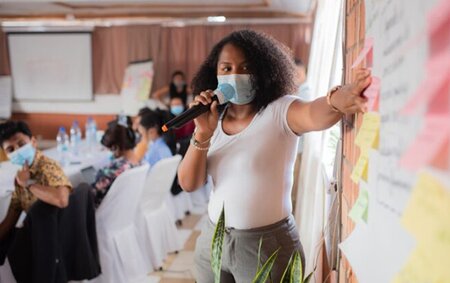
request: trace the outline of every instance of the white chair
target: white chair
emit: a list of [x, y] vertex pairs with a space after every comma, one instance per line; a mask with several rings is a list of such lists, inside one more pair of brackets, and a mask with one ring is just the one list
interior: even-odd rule
[[170, 195], [170, 197], [168, 200], [168, 204], [169, 208], [173, 213], [174, 216], [176, 220], [180, 221], [185, 217], [188, 212], [192, 212], [193, 208], [193, 206], [190, 193], [188, 193], [183, 191], [175, 195]]
[[128, 170], [118, 176], [100, 205], [96, 213], [97, 234], [102, 274], [89, 282], [102, 283], [114, 283], [133, 282], [143, 279], [151, 269], [149, 265], [145, 265], [143, 251], [138, 243], [136, 232], [135, 223], [138, 207], [142, 193], [143, 186], [149, 167], [148, 165], [138, 167]]
[[6, 259], [4, 264], [1, 266], [0, 267], [0, 283], [16, 283], [16, 281], [12, 273], [12, 271], [8, 261], [8, 259]]
[[146, 180], [139, 207], [140, 211], [137, 227], [140, 227], [138, 232], [141, 244], [144, 248], [148, 257], [146, 261], [152, 263], [154, 270], [162, 267], [163, 262], [168, 253], [178, 251], [182, 248], [178, 235], [178, 231], [175, 225], [175, 221], [166, 204], [166, 199], [170, 193], [170, 189], [176, 174], [177, 168], [181, 160], [181, 156], [177, 155], [173, 157], [164, 159], [155, 164], [150, 170]]

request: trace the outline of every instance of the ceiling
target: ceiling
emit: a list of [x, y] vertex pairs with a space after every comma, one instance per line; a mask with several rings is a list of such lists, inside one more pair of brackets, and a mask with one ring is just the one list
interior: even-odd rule
[[52, 18], [73, 20], [78, 19], [111, 18], [134, 18], [138, 17], [143, 18], [198, 18], [212, 16], [225, 16], [228, 18], [301, 18], [310, 19], [315, 0], [174, 0], [106, 1], [102, 0], [80, 1], [63, 1], [55, 2], [36, 0], [32, 2], [20, 1], [6, 1], [0, 0], [0, 20], [35, 19]]

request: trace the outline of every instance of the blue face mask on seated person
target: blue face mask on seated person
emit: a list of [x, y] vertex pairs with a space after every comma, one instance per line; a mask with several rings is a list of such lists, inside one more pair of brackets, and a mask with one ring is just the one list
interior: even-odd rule
[[174, 105], [176, 106], [171, 106], [170, 110], [173, 115], [177, 116], [181, 114], [184, 110], [184, 107], [181, 105]]
[[234, 97], [229, 101], [234, 104], [241, 105], [247, 104], [253, 101], [255, 97], [255, 94], [253, 90], [249, 74], [233, 74], [229, 75], [217, 75], [218, 85], [226, 83], [231, 85], [235, 89], [235, 93]]
[[17, 150], [7, 155], [12, 164], [18, 165], [23, 167], [26, 161], [30, 167], [31, 166], [34, 160], [36, 152], [36, 149], [32, 146], [31, 142], [23, 146]]

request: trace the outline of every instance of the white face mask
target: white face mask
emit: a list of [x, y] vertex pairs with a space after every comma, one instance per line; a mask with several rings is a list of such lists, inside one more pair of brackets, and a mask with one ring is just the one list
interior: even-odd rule
[[218, 82], [219, 85], [224, 83], [228, 83], [235, 89], [235, 93], [234, 97], [229, 101], [234, 104], [241, 105], [247, 104], [253, 101], [255, 97], [255, 93], [254, 93], [250, 79], [250, 74], [233, 74], [231, 75], [221, 75], [217, 76]]

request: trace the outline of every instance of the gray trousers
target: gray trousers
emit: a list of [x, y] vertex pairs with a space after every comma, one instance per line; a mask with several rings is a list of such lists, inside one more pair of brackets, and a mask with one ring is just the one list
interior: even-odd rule
[[[222, 259], [221, 283], [235, 282], [240, 283], [247, 283], [252, 282], [257, 270], [259, 238], [263, 237], [263, 242], [261, 250], [261, 260], [262, 264], [267, 260], [274, 251], [280, 248], [277, 259], [272, 270], [271, 277], [274, 283], [279, 283], [291, 255], [295, 250], [299, 251], [303, 262], [303, 271], [305, 264], [305, 259], [303, 250], [293, 216], [287, 218], [271, 225], [247, 230], [239, 230], [227, 227], [224, 241]], [[209, 283], [214, 282], [214, 275], [210, 266], [211, 244], [214, 232], [214, 224], [208, 221], [197, 240], [196, 244], [195, 257], [196, 279], [198, 283]]]

